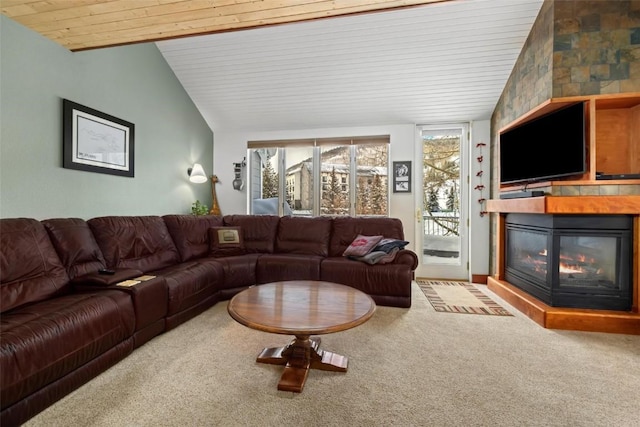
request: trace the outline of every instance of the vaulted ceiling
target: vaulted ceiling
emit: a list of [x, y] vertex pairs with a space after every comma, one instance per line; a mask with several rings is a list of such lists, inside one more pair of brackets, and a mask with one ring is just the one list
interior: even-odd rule
[[[186, 2], [181, 0], [1, 0], [3, 13], [72, 50], [155, 40], [160, 51], [212, 129], [277, 130], [412, 123], [425, 124], [489, 119], [544, 0], [452, 0], [448, 1], [368, 0], [195, 0]], [[73, 14], [47, 9], [62, 3], [82, 3]], [[116, 21], [104, 22], [104, 15], [124, 14]], [[376, 9], [391, 8], [373, 13], [359, 13]], [[223, 16], [220, 11], [235, 12]], [[148, 26], [136, 28], [142, 21]]]

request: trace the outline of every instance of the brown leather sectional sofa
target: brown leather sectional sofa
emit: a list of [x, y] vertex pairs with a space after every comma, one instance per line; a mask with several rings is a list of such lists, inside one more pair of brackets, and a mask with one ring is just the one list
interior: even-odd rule
[[[411, 306], [411, 282], [417, 263], [416, 253], [400, 249], [392, 263], [373, 266], [341, 256], [357, 235], [379, 235], [400, 240], [404, 239], [402, 224], [398, 219], [386, 218], [320, 217], [310, 218], [243, 215], [212, 216], [168, 215], [161, 216], [114, 216], [89, 219], [67, 218], [43, 220], [21, 218], [0, 220], [0, 381], [1, 425], [8, 426], [22, 423], [119, 361], [153, 337], [177, 326], [249, 286], [275, 281], [301, 279], [330, 281], [345, 284], [366, 292], [380, 305], [407, 307]], [[211, 248], [209, 230], [221, 226], [239, 227], [243, 242], [239, 253], [222, 257]], [[131, 287], [117, 286], [120, 281], [142, 277], [146, 279]], [[100, 269], [114, 269], [114, 274], [99, 274]]]

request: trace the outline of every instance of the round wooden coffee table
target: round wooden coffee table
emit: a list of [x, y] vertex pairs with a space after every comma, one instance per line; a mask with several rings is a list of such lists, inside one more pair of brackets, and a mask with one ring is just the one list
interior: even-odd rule
[[279, 390], [301, 392], [310, 369], [315, 369], [340, 372], [347, 372], [348, 358], [335, 353], [319, 349], [321, 339], [310, 335], [325, 334], [347, 330], [365, 322], [374, 314], [376, 306], [371, 297], [357, 289], [335, 283], [319, 281], [301, 280], [268, 283], [251, 287], [237, 294], [229, 301], [228, 311], [232, 318], [243, 325], [261, 331], [280, 334], [294, 335], [295, 337], [288, 346], [265, 348], [257, 358], [257, 362], [271, 364], [286, 365], [278, 385]]

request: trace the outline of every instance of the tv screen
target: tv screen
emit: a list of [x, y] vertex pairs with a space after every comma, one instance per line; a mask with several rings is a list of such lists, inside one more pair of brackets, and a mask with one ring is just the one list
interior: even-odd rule
[[499, 155], [501, 184], [533, 182], [566, 176], [582, 174], [586, 172], [585, 116], [584, 103], [579, 103], [557, 110], [511, 129], [507, 130], [500, 134], [500, 150]]

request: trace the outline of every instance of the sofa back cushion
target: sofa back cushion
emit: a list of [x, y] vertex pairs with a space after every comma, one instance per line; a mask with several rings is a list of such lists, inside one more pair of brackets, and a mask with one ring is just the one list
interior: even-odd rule
[[277, 230], [280, 217], [271, 215], [226, 215], [223, 219], [225, 226], [241, 227], [242, 231], [244, 248], [247, 253], [273, 253]]
[[105, 258], [108, 268], [130, 268], [147, 272], [170, 266], [179, 263], [180, 257], [163, 219], [158, 216], [110, 216], [94, 218], [87, 221]]
[[404, 238], [402, 222], [396, 218], [364, 217], [334, 217], [329, 252], [329, 256], [333, 257], [342, 256], [345, 251], [351, 244], [358, 235], [371, 236], [381, 235], [385, 238], [390, 238], [403, 240]]
[[60, 218], [56, 219], [49, 219], [42, 221], [56, 250], [63, 264], [66, 269], [70, 279], [89, 273], [93, 273], [100, 269], [105, 267], [105, 260], [95, 239], [91, 230], [85, 220], [77, 218]]
[[219, 227], [223, 225], [222, 217], [218, 216], [208, 215], [197, 216], [193, 215], [166, 215], [162, 217], [165, 223], [183, 262], [206, 256], [209, 250], [209, 246], [208, 229], [215, 227]]
[[0, 219], [0, 312], [4, 312], [26, 304], [44, 300], [55, 296], [68, 293], [70, 289], [69, 278], [61, 261], [56, 252], [42, 223], [34, 219], [24, 218], [14, 218], [12, 219]]
[[328, 250], [331, 233], [332, 219], [328, 217], [284, 217], [280, 218], [275, 246], [275, 253], [284, 253], [310, 255], [316, 255], [324, 257], [328, 257]]

